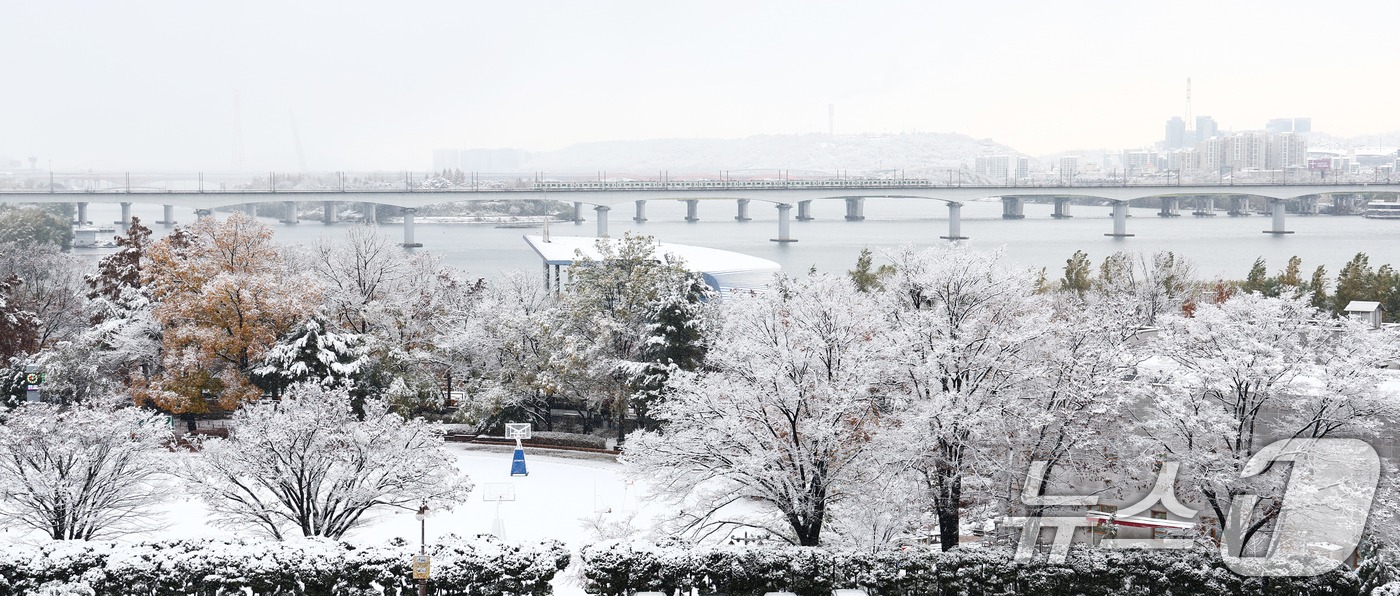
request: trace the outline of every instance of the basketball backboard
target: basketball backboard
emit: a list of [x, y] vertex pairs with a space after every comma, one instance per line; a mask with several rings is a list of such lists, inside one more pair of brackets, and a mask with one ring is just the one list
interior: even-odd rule
[[531, 438], [531, 425], [528, 423], [505, 423], [505, 438], [510, 439], [518, 439], [527, 440]]
[[489, 502], [515, 501], [514, 483], [484, 483], [482, 487], [483, 500]]

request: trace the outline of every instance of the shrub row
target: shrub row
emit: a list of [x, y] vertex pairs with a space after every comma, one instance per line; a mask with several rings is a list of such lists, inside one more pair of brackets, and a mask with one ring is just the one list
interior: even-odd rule
[[600, 449], [606, 449], [606, 439], [593, 435], [544, 431], [532, 432], [532, 438], [527, 443], [546, 445]]
[[[0, 596], [28, 594], [81, 594], [107, 596], [213, 596], [239, 594], [334, 595], [416, 595], [417, 586], [411, 576], [411, 558], [419, 549], [401, 541], [392, 544], [362, 548], [331, 540], [263, 541], [202, 539], [135, 544], [104, 542], [56, 541], [39, 546], [0, 545]], [[468, 539], [451, 536], [427, 549], [432, 558], [431, 592], [438, 594], [471, 594], [475, 596], [543, 596], [551, 593], [550, 579], [568, 564], [571, 555], [558, 541], [516, 545], [506, 544], [488, 536]]]
[[833, 589], [861, 588], [873, 596], [1175, 596], [1207, 594], [1225, 596], [1321, 595], [1352, 596], [1360, 595], [1360, 581], [1354, 572], [1342, 568], [1313, 578], [1244, 578], [1229, 571], [1215, 553], [1204, 551], [1111, 550], [1075, 547], [1064, 565], [1049, 565], [1041, 555], [1034, 563], [1015, 564], [1010, 550], [986, 548], [944, 552], [923, 548], [877, 552], [793, 547], [698, 546], [612, 541], [585, 548], [582, 554], [588, 593], [616, 596], [638, 591], [721, 593], [731, 596], [758, 596], [771, 591], [794, 592], [801, 596], [828, 596]]

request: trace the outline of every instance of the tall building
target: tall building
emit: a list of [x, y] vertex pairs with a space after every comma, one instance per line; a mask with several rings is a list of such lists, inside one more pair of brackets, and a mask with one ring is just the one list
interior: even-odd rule
[[1013, 156], [1005, 155], [987, 156], [987, 175], [994, 183], [1008, 180], [1011, 174], [1012, 162]]
[[1154, 153], [1144, 150], [1125, 150], [1122, 155], [1122, 161], [1124, 169], [1131, 175], [1143, 173], [1156, 166], [1156, 157]]
[[1060, 178], [1068, 180], [1073, 178], [1078, 175], [1080, 168], [1081, 156], [1073, 155], [1075, 156], [1060, 156], [1059, 163]]
[[1228, 164], [1234, 171], [1249, 170], [1264, 170], [1268, 164], [1269, 137], [1266, 133], [1247, 132], [1225, 137]]
[[1298, 133], [1307, 133], [1311, 132], [1311, 117], [1306, 118], [1293, 118], [1293, 124], [1292, 131]]
[[1195, 136], [1194, 143], [1200, 143], [1218, 135], [1218, 126], [1211, 116], [1196, 116]]
[[1196, 153], [1198, 168], [1202, 171], [1211, 173], [1218, 172], [1224, 166], [1228, 165], [1227, 146], [1226, 139], [1217, 136], [1205, 140], [1197, 144]]
[[1020, 156], [1016, 158], [1016, 179], [1021, 180], [1029, 178], [1029, 157]]
[[1199, 153], [1194, 149], [1180, 149], [1169, 153], [1166, 155], [1166, 169], [1173, 170], [1182, 173], [1194, 173], [1200, 169]]
[[975, 174], [982, 175], [988, 175], [988, 157], [984, 156], [979, 156], [974, 159], [974, 165], [973, 170]]
[[1184, 147], [1187, 143], [1185, 136], [1186, 132], [1185, 125], [1185, 121], [1179, 117], [1172, 117], [1166, 124], [1164, 149], [1169, 150]]
[[1270, 134], [1277, 134], [1293, 131], [1294, 123], [1292, 118], [1275, 118], [1269, 120], [1266, 125], [1266, 131]]
[[1293, 132], [1287, 132], [1275, 136], [1270, 139], [1269, 163], [1268, 169], [1302, 168], [1307, 166], [1307, 136]]

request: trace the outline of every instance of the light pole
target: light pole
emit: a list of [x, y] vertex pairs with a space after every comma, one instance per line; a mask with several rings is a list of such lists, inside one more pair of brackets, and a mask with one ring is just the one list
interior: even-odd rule
[[[420, 523], [420, 555], [426, 555], [426, 525], [425, 521], [429, 511], [429, 507], [424, 503], [414, 516]], [[419, 579], [419, 596], [426, 596], [427, 592], [426, 585], [427, 580], [425, 576], [424, 578]]]

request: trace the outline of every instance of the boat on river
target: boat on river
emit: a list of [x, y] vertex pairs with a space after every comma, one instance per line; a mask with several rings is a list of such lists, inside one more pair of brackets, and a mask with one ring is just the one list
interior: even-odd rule
[[1368, 203], [1362, 217], [1368, 218], [1381, 219], [1400, 219], [1400, 202], [1381, 202], [1373, 201]]

